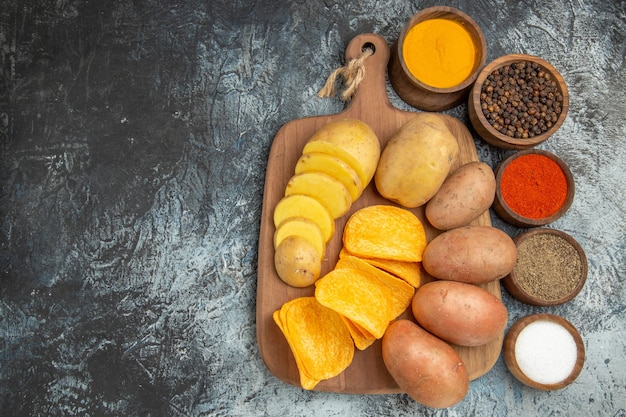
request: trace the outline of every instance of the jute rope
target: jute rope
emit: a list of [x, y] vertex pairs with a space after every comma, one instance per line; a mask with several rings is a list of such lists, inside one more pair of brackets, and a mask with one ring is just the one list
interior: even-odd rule
[[342, 76], [344, 80], [345, 89], [340, 98], [344, 101], [349, 101], [354, 94], [359, 84], [365, 76], [365, 68], [364, 61], [375, 52], [370, 48], [366, 48], [359, 57], [351, 59], [346, 65], [335, 70], [331, 73], [322, 89], [318, 92], [318, 96], [322, 98], [329, 97], [333, 97], [335, 93], [335, 89], [336, 79], [340, 76]]

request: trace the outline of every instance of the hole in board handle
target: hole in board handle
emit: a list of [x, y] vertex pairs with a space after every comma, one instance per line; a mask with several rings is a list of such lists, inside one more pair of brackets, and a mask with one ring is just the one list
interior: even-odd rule
[[361, 49], [361, 52], [364, 52], [369, 49], [370, 50], [371, 50], [373, 54], [376, 52], [376, 48], [374, 44], [371, 42], [367, 42], [365, 43], [364, 43]]

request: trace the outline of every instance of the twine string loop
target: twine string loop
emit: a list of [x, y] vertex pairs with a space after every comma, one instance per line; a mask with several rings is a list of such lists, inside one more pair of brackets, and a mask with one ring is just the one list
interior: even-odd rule
[[361, 54], [356, 58], [351, 59], [345, 66], [335, 69], [329, 76], [321, 90], [317, 93], [320, 98], [333, 97], [335, 94], [335, 86], [337, 78], [341, 76], [344, 80], [344, 86], [345, 88], [340, 98], [344, 101], [349, 101], [356, 91], [358, 86], [365, 76], [365, 60], [375, 52], [372, 48], [364, 48]]

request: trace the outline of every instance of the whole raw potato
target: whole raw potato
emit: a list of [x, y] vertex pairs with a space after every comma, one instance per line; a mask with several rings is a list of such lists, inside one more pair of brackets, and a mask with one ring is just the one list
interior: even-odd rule
[[505, 329], [508, 319], [508, 312], [501, 300], [489, 292], [475, 285], [449, 281], [434, 281], [422, 286], [416, 293], [412, 302], [412, 310], [415, 318], [422, 327], [431, 333], [448, 342], [463, 346], [481, 346], [499, 337]]
[[462, 166], [449, 175], [433, 198], [428, 201], [425, 208], [425, 214], [431, 225], [440, 230], [447, 230], [467, 225], [490, 208], [495, 197], [496, 187], [496, 181], [494, 173], [490, 166], [482, 162], [470, 162]]
[[444, 280], [449, 280], [475, 284], [485, 283], [499, 279], [509, 274], [515, 266], [517, 258], [517, 249], [514, 241], [503, 231], [495, 227], [483, 225], [460, 227], [444, 232], [433, 239], [426, 247], [423, 254], [423, 267], [431, 276]]
[[405, 207], [410, 208], [421, 206], [434, 196], [444, 182], [457, 158], [459, 150], [457, 141], [445, 124], [444, 119], [439, 114], [422, 112], [418, 114], [412, 119], [404, 124], [383, 149], [374, 178], [377, 189], [382, 196]]
[[456, 351], [448, 344], [427, 332], [411, 321], [407, 320], [398, 320], [389, 325], [382, 339], [382, 355], [385, 366], [400, 388], [416, 401], [425, 406], [436, 408], [447, 408], [460, 402], [465, 396], [469, 387], [469, 379], [466, 367]]

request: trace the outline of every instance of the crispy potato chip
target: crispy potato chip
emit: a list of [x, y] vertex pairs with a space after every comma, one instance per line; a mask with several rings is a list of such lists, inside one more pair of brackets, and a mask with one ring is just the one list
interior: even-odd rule
[[301, 387], [312, 387], [304, 389], [312, 389], [321, 381], [316, 379], [311, 378], [305, 371], [300, 358], [300, 355], [296, 353], [291, 345], [287, 327], [284, 323], [286, 315], [285, 309], [281, 309], [274, 312], [272, 316], [275, 322], [285, 337], [291, 349], [299, 372], [300, 381]]
[[342, 268], [331, 271], [316, 282], [315, 296], [321, 304], [348, 318], [366, 330], [378, 339], [382, 337], [393, 315], [391, 301], [393, 297], [389, 288], [378, 279], [369, 273], [358, 268]]
[[378, 258], [409, 262], [421, 262], [426, 243], [426, 237], [423, 225], [417, 216], [408, 210], [394, 206], [384, 205], [375, 205], [360, 209], [350, 216], [344, 228], [343, 237], [344, 247], [353, 255], [365, 258]]
[[341, 316], [353, 339], [355, 346], [360, 350], [364, 350], [373, 344], [376, 340], [376, 338], [364, 329], [354, 323], [349, 319], [343, 316]]
[[421, 262], [408, 262], [385, 259], [365, 258], [361, 258], [365, 261], [377, 267], [402, 279], [414, 288], [419, 288], [421, 281]]
[[289, 327], [287, 324], [290, 316], [289, 313], [294, 306], [302, 305], [306, 305], [307, 301], [300, 300], [292, 303], [286, 303], [279, 311], [280, 315], [279, 315], [281, 322], [285, 325], [279, 326], [283, 332], [293, 353], [296, 364], [299, 371], [300, 381], [301, 386], [306, 389], [312, 389], [322, 380], [311, 376], [305, 366], [302, 360], [302, 356], [296, 345], [292, 346], [292, 338], [289, 332]]
[[369, 332], [368, 331], [357, 324], [356, 323], [352, 323], [356, 330], [367, 339], [375, 339], [375, 337]]
[[354, 355], [354, 344], [349, 331], [340, 315], [334, 311], [320, 304], [315, 297], [300, 297], [287, 302], [281, 308], [273, 314], [273, 318], [287, 340], [295, 359], [299, 371], [301, 384], [304, 389], [311, 390], [322, 380], [328, 379], [336, 376], [345, 370], [351, 363]]
[[375, 277], [384, 285], [389, 289], [390, 298], [389, 301], [390, 313], [389, 321], [393, 320], [403, 313], [410, 304], [415, 293], [415, 289], [405, 281], [390, 274], [378, 268], [355, 256], [348, 256], [339, 259], [335, 268], [356, 268], [364, 271]]
[[[372, 258], [360, 258], [364, 261], [402, 279], [415, 288], [419, 288], [421, 281], [421, 262], [411, 262], [397, 261], [388, 259]], [[356, 255], [350, 254], [344, 247], [340, 251], [339, 258]]]

